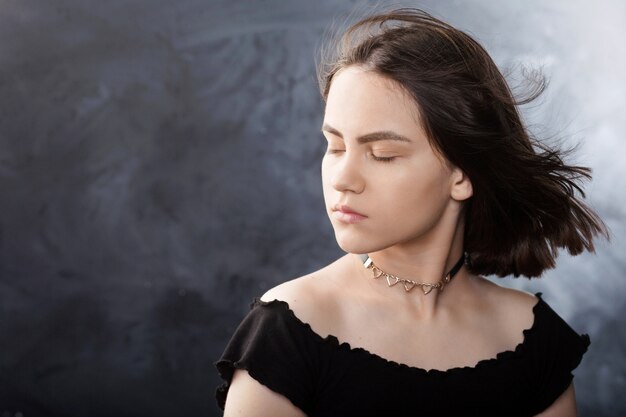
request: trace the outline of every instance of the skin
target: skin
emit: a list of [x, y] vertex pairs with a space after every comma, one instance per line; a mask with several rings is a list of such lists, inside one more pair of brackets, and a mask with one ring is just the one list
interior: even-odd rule
[[[323, 130], [328, 146], [321, 168], [325, 204], [338, 244], [347, 254], [324, 268], [274, 287], [260, 298], [265, 301], [276, 299], [287, 301], [297, 317], [321, 336], [333, 335], [355, 347], [361, 347], [382, 357], [414, 367], [443, 370], [460, 366], [474, 366], [479, 360], [495, 357], [497, 353], [511, 349], [523, 340], [522, 330], [531, 327], [534, 318], [532, 310], [538, 298], [526, 292], [505, 288], [461, 268], [443, 292], [434, 290], [425, 296], [418, 287], [407, 293], [398, 286], [389, 289], [383, 279], [374, 280], [355, 254], [368, 253], [376, 265], [386, 272], [418, 281], [434, 283], [440, 280], [459, 258], [463, 249], [463, 204], [472, 194], [471, 181], [461, 170], [449, 164], [431, 148], [419, 120], [419, 110], [410, 97], [396, 84], [365, 68], [353, 66], [343, 69], [335, 75], [327, 100]], [[270, 390], [255, 380], [244, 370], [236, 370], [230, 387], [224, 416], [305, 416], [303, 412], [283, 396]], [[577, 417], [574, 383], [539, 417]], [[346, 204], [368, 217], [363, 221], [351, 224], [335, 219], [332, 209], [337, 204]], [[410, 142], [383, 140], [360, 143], [357, 138], [379, 131], [390, 131], [408, 138]], [[394, 157], [390, 162], [375, 160], [381, 157]], [[463, 345], [463, 351], [454, 348]]]

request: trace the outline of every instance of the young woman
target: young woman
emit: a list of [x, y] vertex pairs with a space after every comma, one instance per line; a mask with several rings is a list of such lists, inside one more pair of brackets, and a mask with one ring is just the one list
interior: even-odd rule
[[537, 277], [554, 266], [558, 248], [565, 248], [573, 255], [593, 250], [592, 237], [608, 233], [602, 221], [574, 195], [581, 177], [590, 177], [588, 168], [565, 165], [561, 153], [531, 138], [522, 124], [515, 101], [502, 75], [485, 50], [468, 35], [419, 10], [400, 9], [362, 19], [343, 34], [337, 53], [320, 67], [320, 88], [326, 104], [322, 130], [329, 146], [322, 163], [323, 194], [336, 239], [346, 255], [320, 270], [286, 282], [257, 297], [216, 365], [225, 382], [217, 391], [217, 400], [227, 416], [577, 416], [572, 370], [577, 367], [590, 343], [589, 335], [576, 333], [540, 296], [496, 285], [481, 275]]

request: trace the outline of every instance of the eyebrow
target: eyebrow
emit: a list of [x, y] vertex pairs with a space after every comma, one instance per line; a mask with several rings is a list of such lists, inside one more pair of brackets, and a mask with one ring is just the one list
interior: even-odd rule
[[[358, 143], [362, 144], [376, 141], [387, 140], [406, 142], [410, 143], [413, 141], [408, 138], [392, 131], [379, 131], [366, 134], [357, 138]], [[336, 129], [327, 124], [322, 125], [322, 131], [326, 131], [343, 139], [343, 135]]]

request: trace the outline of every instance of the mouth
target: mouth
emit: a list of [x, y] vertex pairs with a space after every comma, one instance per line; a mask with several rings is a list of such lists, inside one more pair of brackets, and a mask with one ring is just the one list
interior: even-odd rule
[[349, 223], [351, 224], [359, 222], [368, 218], [365, 215], [360, 213], [346, 205], [337, 205], [333, 208], [333, 212], [332, 214], [334, 218], [345, 223]]

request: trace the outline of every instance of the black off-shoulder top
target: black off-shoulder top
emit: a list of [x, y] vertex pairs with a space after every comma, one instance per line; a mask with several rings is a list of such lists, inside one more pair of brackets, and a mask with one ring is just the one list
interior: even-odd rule
[[523, 341], [512, 350], [500, 352], [496, 357], [479, 361], [476, 365], [440, 370], [427, 370], [391, 361], [359, 347], [354, 348], [332, 335], [323, 337], [314, 332], [309, 324], [301, 321], [285, 301], [275, 300], [266, 302], [254, 297], [249, 311], [236, 330], [219, 360], [214, 363], [224, 383], [215, 390], [218, 406], [223, 409], [235, 368], [246, 369], [253, 378], [270, 389], [283, 395], [310, 417], [319, 416], [377, 416], [534, 416], [549, 407], [568, 386], [573, 378], [572, 372], [579, 364], [590, 343], [589, 335], [576, 333], [542, 298], [539, 291], [537, 302], [533, 308], [534, 320], [531, 327], [523, 331]]

